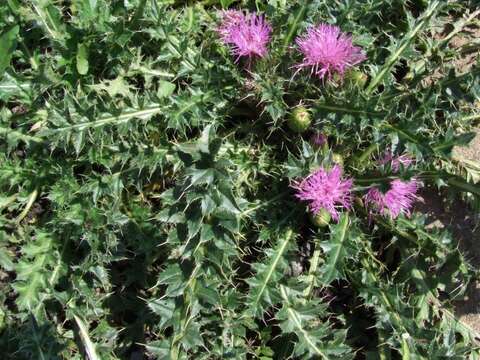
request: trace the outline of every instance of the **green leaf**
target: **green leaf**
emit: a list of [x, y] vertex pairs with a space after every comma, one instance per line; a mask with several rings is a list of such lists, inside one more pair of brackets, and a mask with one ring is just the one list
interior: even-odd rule
[[184, 331], [182, 339], [182, 344], [188, 351], [188, 349], [192, 349], [196, 347], [203, 346], [204, 344], [201, 333], [199, 324], [194, 322], [190, 322], [187, 327]]
[[293, 20], [289, 25], [289, 29], [284, 41], [284, 49], [286, 50], [291, 44], [291, 42], [294, 36], [297, 32], [297, 30], [300, 24], [303, 20], [307, 10], [307, 3], [305, 3], [295, 12]]
[[110, 97], [114, 97], [120, 95], [127, 98], [130, 94], [130, 86], [121, 75], [112, 80], [105, 80], [98, 84], [93, 85], [89, 85], [90, 88], [95, 90], [99, 92], [103, 91], [107, 92]]
[[[108, 114], [101, 114], [96, 120], [88, 121], [80, 121], [76, 123], [50, 129], [42, 129], [37, 136], [42, 138], [49, 137], [52, 135], [61, 133], [76, 132], [82, 131], [88, 129], [97, 128], [112, 124], [116, 126], [126, 123], [134, 119], [138, 119], [147, 120], [160, 112], [162, 108], [161, 106], [156, 106], [152, 105], [141, 109], [131, 108], [126, 108], [120, 113], [114, 115]], [[83, 120], [84, 118], [75, 113], [71, 115], [78, 120]]]
[[18, 13], [19, 9], [20, 9], [20, 5], [18, 0], [7, 0], [7, 2], [10, 8], [14, 13]]
[[175, 309], [175, 302], [170, 299], [163, 299], [165, 300], [157, 299], [153, 299], [148, 302], [148, 306], [156, 315], [160, 316], [160, 320], [158, 326], [163, 329], [171, 320], [173, 318]]
[[94, 13], [96, 9], [97, 5], [97, 0], [86, 0], [84, 1], [88, 2], [89, 7], [92, 13]]
[[150, 342], [145, 346], [145, 347], [148, 353], [153, 355], [156, 356], [156, 359], [163, 360], [171, 360], [170, 355], [170, 343], [166, 340], [158, 340]]
[[14, 264], [12, 260], [12, 257], [9, 251], [4, 247], [0, 247], [0, 267], [8, 271], [12, 271], [14, 268]]
[[78, 316], [74, 315], [74, 318], [77, 325], [79, 329], [80, 338], [83, 344], [86, 353], [89, 360], [100, 360], [100, 358], [97, 354], [96, 347], [92, 340], [90, 336], [87, 328], [85, 325], [83, 320]]
[[38, 232], [27, 244], [22, 247], [22, 255], [15, 267], [17, 275], [16, 279], [12, 286], [18, 294], [16, 301], [17, 305], [20, 309], [31, 311], [36, 317], [44, 302], [50, 296], [49, 292], [56, 284], [60, 275], [64, 270], [64, 264], [56, 249], [57, 245], [53, 237], [49, 233]]
[[[352, 359], [353, 355], [349, 347], [345, 345], [346, 331], [333, 328], [331, 324], [320, 320], [320, 316], [326, 316], [325, 312], [326, 306], [317, 300], [313, 300], [307, 303], [295, 298], [295, 292], [280, 284], [280, 292], [283, 302], [283, 308], [277, 313], [276, 317], [280, 322], [280, 327], [284, 333], [294, 333], [298, 338], [298, 342], [295, 343], [295, 354], [305, 359], [316, 358], [326, 360], [338, 358], [347, 359]], [[333, 337], [333, 341], [329, 339]]]
[[210, 168], [204, 169], [195, 169], [191, 168], [187, 173], [187, 175], [191, 177], [190, 178], [191, 185], [210, 184], [214, 181], [215, 170]]
[[88, 49], [87, 45], [83, 44], [78, 44], [76, 59], [76, 62], [77, 70], [80, 75], [86, 75], [88, 72], [89, 67], [88, 56], [89, 56]]
[[475, 138], [476, 134], [475, 132], [467, 132], [469, 133], [464, 133], [457, 136], [452, 137], [452, 138], [441, 142], [432, 147], [434, 151], [438, 151], [449, 152], [455, 146], [466, 146]]
[[330, 225], [331, 233], [328, 242], [322, 242], [321, 246], [326, 255], [325, 263], [322, 266], [320, 270], [322, 274], [322, 278], [321, 279], [322, 285], [329, 285], [333, 280], [341, 278], [345, 269], [344, 262], [348, 254], [347, 248], [349, 239], [347, 233], [350, 223], [348, 214], [345, 213], [341, 215], [338, 224]]
[[175, 92], [176, 85], [168, 81], [161, 80], [159, 83], [158, 91], [157, 92], [157, 96], [160, 98], [164, 98], [168, 97], [173, 94], [174, 90]]
[[0, 100], [5, 101], [9, 100], [9, 99], [14, 97], [18, 97], [23, 100], [24, 98], [28, 99], [28, 96], [26, 96], [30, 91], [32, 87], [32, 84], [28, 82], [24, 82], [14, 76], [10, 75], [9, 72], [5, 72], [3, 76], [0, 81]]
[[52, 40], [62, 43], [71, 36], [66, 30], [64, 25], [62, 21], [61, 14], [60, 10], [48, 0], [32, 0], [31, 5], [38, 20], [43, 27], [45, 34]]
[[10, 64], [11, 59], [12, 55], [16, 48], [17, 43], [16, 39], [19, 32], [19, 27], [20, 26], [16, 25], [6, 32], [2, 33], [0, 37], [0, 77], [2, 76], [5, 70]]
[[278, 287], [278, 282], [283, 276], [283, 272], [288, 265], [285, 256], [294, 235], [292, 230], [288, 230], [278, 244], [274, 251], [267, 251], [267, 259], [262, 263], [255, 264], [256, 272], [256, 276], [247, 280], [250, 287], [248, 298], [248, 312], [255, 316], [261, 313], [265, 307], [273, 304], [279, 300]]
[[235, 0], [220, 0], [221, 5], [223, 9], [227, 9], [231, 4], [235, 2]]
[[185, 276], [181, 268], [178, 264], [170, 264], [159, 274], [158, 283], [156, 284], [167, 285], [168, 287], [166, 293], [167, 296], [172, 297], [182, 294], [184, 290], [186, 285], [184, 281], [185, 281]]

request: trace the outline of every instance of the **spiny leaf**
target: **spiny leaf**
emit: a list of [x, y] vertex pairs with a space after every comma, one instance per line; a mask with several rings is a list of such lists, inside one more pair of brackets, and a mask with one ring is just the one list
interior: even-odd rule
[[61, 20], [60, 10], [49, 1], [51, 0], [32, 0], [31, 5], [33, 9], [35, 14], [43, 26], [45, 30], [45, 34], [55, 41], [62, 43], [69, 37], [69, 34], [65, 31], [65, 27]]
[[[161, 112], [162, 107], [158, 105], [153, 105], [140, 109], [130, 108], [132, 109], [125, 109], [119, 114], [113, 115], [105, 114], [101, 116], [96, 120], [84, 122], [78, 122], [71, 125], [50, 129], [45, 129], [39, 132], [38, 137], [47, 138], [53, 134], [75, 132], [102, 127], [111, 124], [117, 126], [130, 121], [133, 119], [137, 119], [146, 120]], [[79, 114], [73, 114], [74, 119]]]
[[325, 262], [321, 267], [319, 271], [321, 272], [321, 285], [329, 285], [332, 281], [343, 277], [344, 275], [345, 261], [347, 257], [351, 255], [352, 244], [350, 244], [352, 234], [348, 234], [350, 222], [348, 214], [344, 213], [339, 219], [338, 224], [330, 226], [331, 230], [331, 233], [328, 241], [321, 242], [321, 246], [326, 256]]
[[97, 355], [96, 348], [90, 337], [87, 329], [83, 321], [79, 316], [75, 315], [74, 314], [74, 318], [79, 330], [80, 337], [84, 346], [85, 350], [86, 353], [89, 360], [100, 360], [100, 357]]
[[42, 294], [48, 290], [53, 288], [58, 280], [58, 273], [64, 265], [58, 258], [57, 246], [52, 236], [46, 233], [40, 232], [36, 234], [34, 239], [22, 248], [23, 255], [19, 262], [14, 266], [17, 273], [17, 278], [12, 287], [18, 292], [17, 304], [19, 308], [31, 311], [36, 315], [46, 297]]
[[344, 344], [346, 332], [342, 330], [332, 330], [331, 325], [326, 322], [322, 322], [319, 318], [325, 315], [326, 306], [317, 301], [313, 301], [307, 304], [299, 301], [295, 301], [292, 292], [286, 287], [280, 284], [280, 293], [284, 302], [282, 308], [277, 314], [277, 319], [281, 321], [280, 326], [283, 332], [288, 333], [293, 333], [299, 338], [299, 342], [295, 344], [295, 354], [306, 359], [313, 357], [317, 357], [325, 360], [332, 359], [352, 359], [354, 355], [350, 353], [350, 348]]
[[15, 50], [17, 44], [16, 40], [19, 30], [19, 26], [17, 25], [0, 35], [0, 52], [2, 55], [0, 59], [0, 79], [3, 74], [6, 68], [9, 66], [12, 55]]
[[89, 67], [88, 56], [88, 49], [87, 45], [83, 44], [79, 44], [78, 47], [76, 59], [76, 64], [78, 73], [82, 75], [86, 75], [88, 72]]
[[287, 264], [285, 258], [286, 253], [291, 246], [291, 242], [294, 235], [292, 230], [287, 230], [275, 249], [267, 253], [268, 259], [263, 263], [258, 263], [253, 266], [256, 268], [256, 276], [247, 280], [250, 286], [250, 289], [248, 297], [248, 312], [257, 315], [263, 311], [266, 305], [271, 305], [279, 300], [278, 289], [278, 283]]

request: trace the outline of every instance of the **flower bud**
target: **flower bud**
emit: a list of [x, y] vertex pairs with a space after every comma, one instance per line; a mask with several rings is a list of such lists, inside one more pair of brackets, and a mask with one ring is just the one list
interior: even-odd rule
[[303, 106], [299, 106], [294, 108], [289, 117], [287, 124], [289, 128], [293, 131], [297, 133], [302, 133], [308, 129], [311, 123], [311, 116], [307, 108]]
[[336, 153], [333, 153], [332, 156], [332, 160], [334, 163], [339, 165], [343, 167], [344, 163], [344, 159], [343, 158], [340, 154]]
[[360, 71], [356, 70], [352, 70], [347, 73], [347, 77], [350, 82], [354, 85], [358, 86], [359, 88], [363, 88], [366, 84], [368, 78], [367, 75]]
[[316, 148], [320, 148], [326, 145], [328, 146], [327, 140], [327, 136], [325, 134], [318, 132], [314, 134], [313, 134], [310, 140], [310, 143]]
[[330, 222], [331, 221], [331, 217], [330, 213], [326, 210], [325, 209], [321, 209], [318, 213], [314, 215], [310, 213], [309, 217], [312, 224], [316, 226], [317, 227], [323, 227], [327, 226]]

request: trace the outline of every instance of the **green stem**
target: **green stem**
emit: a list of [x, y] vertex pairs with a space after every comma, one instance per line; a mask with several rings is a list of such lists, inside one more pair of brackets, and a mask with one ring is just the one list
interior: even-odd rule
[[453, 176], [447, 180], [448, 184], [452, 186], [456, 187], [463, 191], [469, 192], [478, 196], [480, 196], [480, 186], [477, 186], [473, 184], [471, 184], [460, 178], [455, 176]]
[[[480, 13], [480, 9], [472, 13], [465, 19], [461, 19], [457, 21], [454, 25], [454, 29], [444, 38], [438, 42], [437, 46], [432, 49], [432, 53], [435, 53], [444, 49], [452, 38], [464, 29], [469, 23], [473, 22]], [[429, 74], [426, 70], [426, 61], [420, 67], [415, 70], [416, 75], [412, 80], [412, 84], [418, 83], [424, 76]], [[475, 44], [471, 47], [464, 47], [460, 48], [457, 52], [457, 57], [459, 51], [462, 55], [467, 51], [471, 50], [475, 51]]]
[[35, 189], [29, 196], [28, 201], [25, 207], [18, 217], [16, 218], [15, 222], [18, 224], [27, 216], [36, 199], [38, 195], [38, 189]]
[[403, 334], [402, 335], [402, 360], [410, 360], [410, 349], [407, 341], [410, 337], [411, 336], [407, 333]]
[[310, 261], [310, 266], [307, 279], [308, 285], [303, 294], [305, 298], [309, 298], [313, 290], [315, 282], [315, 275], [318, 267], [321, 251], [320, 243], [317, 239], [315, 242], [315, 247], [314, 252]]
[[399, 178], [395, 176], [383, 176], [383, 177], [363, 178], [359, 178], [355, 179], [355, 183], [357, 184], [361, 184], [370, 185], [375, 183], [379, 183], [393, 180], [397, 178]]
[[191, 312], [191, 297], [195, 290], [196, 282], [196, 277], [202, 266], [202, 263], [197, 263], [187, 283], [186, 288], [184, 294], [184, 302], [180, 327], [180, 331], [174, 335], [171, 343], [170, 358], [173, 360], [179, 359], [181, 343], [180, 343], [185, 335], [187, 329], [192, 318], [190, 314]]
[[332, 104], [322, 103], [318, 103], [314, 105], [317, 108], [334, 112], [338, 112], [352, 114], [367, 116], [376, 117], [383, 117], [387, 114], [385, 112], [381, 112], [375, 111], [377, 112], [368, 111], [360, 109], [344, 106]]
[[[403, 323], [402, 319], [393, 306], [393, 302], [388, 293], [387, 294], [379, 284], [378, 291], [379, 289], [379, 294], [378, 298], [385, 308], [389, 311], [392, 321], [392, 325], [401, 330], [402, 333], [408, 333], [407, 329]], [[379, 282], [375, 275], [374, 269], [373, 269], [368, 261], [364, 258], [360, 261], [364, 267], [366, 271], [370, 281], [378, 284]]]
[[[62, 264], [62, 260], [64, 256], [69, 242], [69, 238], [67, 237], [66, 236], [66, 240], [63, 244], [62, 249], [57, 260], [57, 262], [55, 268], [54, 268], [48, 281], [48, 283], [51, 289], [56, 285]], [[33, 311], [33, 313], [37, 316], [40, 309], [44, 302], [47, 298], [50, 295], [46, 292], [44, 292], [41, 297], [37, 305]]]

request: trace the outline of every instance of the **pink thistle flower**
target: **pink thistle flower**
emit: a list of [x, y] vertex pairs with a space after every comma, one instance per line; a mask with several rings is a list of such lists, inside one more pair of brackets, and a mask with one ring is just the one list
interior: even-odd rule
[[310, 140], [313, 145], [317, 147], [321, 147], [325, 144], [327, 143], [327, 137], [325, 134], [318, 132], [314, 134], [313, 134]]
[[342, 179], [342, 168], [336, 164], [330, 171], [321, 168], [301, 181], [294, 184], [293, 188], [297, 190], [296, 197], [301, 200], [309, 202], [308, 207], [310, 212], [316, 215], [323, 209], [330, 213], [333, 219], [338, 221], [339, 217], [338, 209], [344, 208], [349, 210], [351, 206], [351, 191], [353, 179]]
[[343, 76], [345, 70], [364, 61], [366, 58], [361, 48], [353, 45], [351, 37], [342, 32], [339, 27], [326, 24], [320, 24], [308, 29], [306, 34], [297, 38], [296, 42], [300, 50], [304, 56], [303, 62], [296, 66], [300, 69], [307, 67], [311, 67], [311, 73], [322, 79], [326, 76], [330, 79], [334, 72]]
[[390, 183], [390, 188], [387, 192], [383, 193], [377, 188], [371, 188], [364, 197], [365, 204], [372, 207], [371, 213], [379, 213], [384, 216], [389, 217], [393, 219], [397, 218], [400, 214], [405, 214], [406, 216], [410, 216], [413, 203], [420, 198], [416, 194], [421, 184], [417, 180], [413, 179], [409, 181], [403, 181], [396, 179]]
[[221, 13], [222, 18], [222, 22], [217, 29], [217, 33], [218, 32], [222, 40], [226, 43], [231, 43], [232, 39], [232, 33], [233, 33], [232, 29], [236, 26], [245, 21], [245, 16], [243, 12], [236, 10], [226, 10]]
[[263, 16], [256, 15], [256, 13], [246, 14], [240, 11], [234, 10], [223, 11], [222, 18], [222, 22], [217, 30], [220, 35], [221, 40], [226, 44], [231, 45], [233, 54], [237, 57], [236, 62], [242, 57], [248, 57], [250, 61], [255, 56], [262, 58], [267, 55], [267, 46], [270, 40], [270, 36], [272, 29], [269, 23], [265, 20]]
[[380, 165], [384, 165], [389, 164], [393, 172], [398, 172], [403, 166], [403, 168], [407, 168], [415, 161], [411, 157], [405, 154], [395, 157], [393, 156], [391, 152], [386, 152], [382, 158], [378, 160], [378, 164]]

